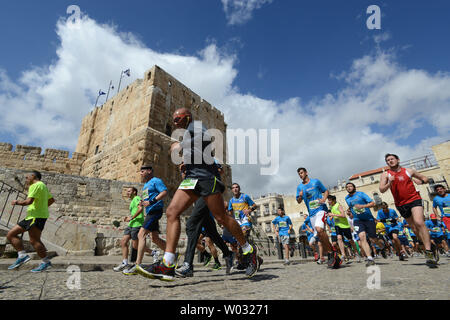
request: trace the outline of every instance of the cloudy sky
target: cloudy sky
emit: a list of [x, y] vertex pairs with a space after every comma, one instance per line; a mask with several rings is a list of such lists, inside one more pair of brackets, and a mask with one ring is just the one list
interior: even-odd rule
[[[233, 180], [239, 182], [245, 192], [256, 195], [272, 192], [293, 194], [299, 181], [296, 171], [298, 167], [306, 167], [311, 175], [329, 186], [356, 173], [384, 166], [383, 155], [388, 152], [398, 153], [403, 161], [432, 152], [430, 147], [450, 139], [450, 69], [448, 32], [450, 23], [446, 15], [450, 10], [448, 1], [433, 1], [433, 5], [403, 0], [378, 2], [381, 12], [381, 30], [368, 30], [366, 23], [368, 6], [376, 2], [359, 0], [342, 1], [228, 0], [166, 0], [113, 2], [109, 1], [18, 1], [0, 3], [0, 36], [2, 43], [0, 56], [0, 142], [75, 150], [82, 117], [93, 109], [99, 89], [107, 92], [110, 80], [117, 87], [121, 71], [131, 68], [131, 77], [123, 78], [122, 87], [143, 76], [144, 72], [157, 64], [223, 112], [230, 129], [279, 129], [279, 170], [276, 174], [263, 176], [259, 165], [233, 165]], [[75, 3], [81, 10], [81, 19], [74, 23], [73, 13], [67, 13], [67, 8]], [[102, 95], [98, 104], [105, 103]]]

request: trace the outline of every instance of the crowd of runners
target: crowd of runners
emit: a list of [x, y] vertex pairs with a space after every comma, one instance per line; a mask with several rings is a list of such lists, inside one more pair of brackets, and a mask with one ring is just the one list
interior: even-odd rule
[[[214, 159], [204, 159], [205, 150], [211, 144], [206, 128], [196, 129], [192, 115], [186, 108], [180, 108], [173, 115], [173, 122], [177, 129], [187, 129], [182, 141], [172, 144], [171, 152], [181, 154], [183, 161], [179, 166], [180, 174], [180, 184], [165, 212], [167, 220], [165, 241], [160, 236], [159, 220], [163, 217], [164, 207], [163, 201], [168, 195], [168, 190], [163, 181], [157, 177], [151, 165], [144, 165], [139, 169], [144, 186], [140, 193], [136, 188], [128, 188], [127, 194], [130, 201], [130, 216], [123, 220], [128, 223], [121, 243], [123, 261], [113, 270], [128, 275], [138, 274], [148, 278], [169, 281], [194, 275], [194, 258], [196, 250], [202, 253], [205, 267], [213, 261], [212, 268], [218, 271], [222, 266], [217, 248], [222, 252], [226, 274], [230, 274], [233, 269], [244, 270], [247, 277], [254, 277], [264, 261], [258, 254], [257, 246], [251, 241], [252, 220], [250, 215], [257, 207], [251, 198], [242, 192], [238, 182], [231, 185], [232, 198], [226, 202], [223, 196], [225, 186], [221, 178], [223, 171], [221, 165]], [[385, 159], [389, 169], [381, 175], [379, 188], [382, 193], [390, 191], [394, 197], [396, 210], [383, 203], [375, 218], [371, 210], [377, 204], [366, 194], [358, 190], [352, 182], [347, 183], [345, 203], [339, 203], [318, 179], [310, 178], [306, 167], [296, 170], [301, 180], [297, 188], [296, 197], [298, 203], [305, 203], [308, 213], [300, 230], [304, 231], [318, 264], [327, 264], [329, 268], [336, 269], [353, 259], [359, 262], [365, 260], [367, 266], [374, 265], [377, 257], [397, 257], [402, 261], [412, 256], [424, 255], [427, 267], [438, 268], [439, 251], [449, 255], [450, 197], [442, 185], [435, 186], [437, 194], [433, 202], [433, 212], [426, 221], [421, 197], [414, 184], [427, 184], [429, 179], [412, 168], [401, 168], [398, 155], [386, 154]], [[27, 200], [13, 200], [12, 205], [28, 206], [26, 218], [8, 232], [7, 238], [18, 252], [18, 259], [8, 269], [16, 269], [31, 259], [24, 250], [20, 234], [29, 233], [30, 241], [43, 262], [31, 272], [43, 272], [52, 266], [40, 237], [49, 214], [48, 209], [55, 201], [36, 170], [26, 177], [29, 187]], [[279, 207], [277, 216], [271, 223], [284, 252], [285, 265], [289, 264], [289, 243], [293, 225], [291, 220], [285, 213], [283, 207]], [[177, 248], [181, 230], [180, 216], [191, 207], [192, 211], [186, 223], [187, 242], [184, 254], [184, 261], [180, 261]], [[153, 264], [147, 265], [142, 264], [145, 252], [153, 257]], [[160, 250], [150, 250], [147, 246], [147, 238], [151, 240]], [[216, 223], [220, 226], [223, 234], [219, 234]], [[132, 249], [128, 260], [130, 240]], [[195, 163], [196, 159], [202, 159], [201, 163]]]

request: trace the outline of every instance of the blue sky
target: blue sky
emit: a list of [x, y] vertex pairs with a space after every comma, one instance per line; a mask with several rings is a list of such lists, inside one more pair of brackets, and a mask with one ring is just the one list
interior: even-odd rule
[[[0, 132], [0, 141], [63, 148], [73, 151], [81, 118], [93, 106], [99, 87], [105, 91], [110, 80], [116, 81], [121, 71], [134, 64], [132, 80], [143, 76], [141, 70], [149, 69], [159, 59], [167, 62], [166, 69], [175, 74], [186, 84], [226, 113], [226, 119], [231, 127], [239, 127], [249, 121], [241, 122], [233, 117], [241, 112], [239, 102], [255, 112], [265, 112], [268, 119], [254, 125], [258, 128], [286, 128], [285, 119], [275, 113], [287, 107], [296, 115], [289, 118], [305, 129], [294, 143], [301, 150], [309, 150], [302, 141], [315, 140], [324, 147], [313, 151], [315, 155], [329, 155], [325, 130], [307, 130], [304, 121], [326, 121], [319, 115], [321, 111], [335, 110], [340, 123], [329, 120], [337, 128], [350, 125], [354, 108], [362, 111], [356, 120], [361, 126], [358, 130], [367, 133], [367, 140], [359, 141], [361, 148], [374, 144], [382, 146], [388, 141], [407, 158], [430, 152], [429, 146], [449, 139], [448, 124], [438, 116], [449, 109], [449, 97], [439, 94], [447, 88], [450, 69], [448, 31], [450, 27], [450, 2], [441, 0], [429, 2], [400, 0], [394, 1], [363, 1], [228, 0], [102, 1], [5, 1], [0, 4], [0, 36], [3, 45], [0, 54], [0, 109], [5, 112], [16, 104], [16, 112], [29, 109], [44, 111], [52, 117], [68, 119], [59, 130], [65, 130], [64, 136], [49, 122], [48, 127], [36, 129], [32, 124], [16, 123], [13, 116], [3, 116], [4, 125]], [[100, 74], [105, 66], [97, 65], [98, 71], [88, 85], [79, 83], [86, 79], [80, 75], [77, 81], [58, 82], [64, 72], [72, 73], [84, 66], [88, 66], [87, 54], [100, 55], [99, 48], [109, 49], [107, 39], [118, 40], [125, 48], [140, 50], [140, 56], [145, 57], [140, 64], [127, 63], [127, 55], [108, 56], [112, 60], [117, 59], [116, 73]], [[73, 4], [78, 5], [92, 24], [84, 23], [83, 27], [95, 29], [94, 33], [111, 35], [88, 45], [70, 34], [58, 20], [67, 18], [66, 8]], [[169, 56], [194, 57], [198, 68], [207, 65], [218, 72], [213, 87], [203, 87], [200, 80], [186, 73]], [[72, 107], [64, 110], [49, 105], [47, 101], [57, 101], [56, 91], [69, 87], [84, 94], [75, 96], [83, 106], [77, 114]], [[368, 30], [366, 8], [373, 4], [379, 5], [382, 15], [381, 30]], [[319, 162], [301, 152], [280, 165], [294, 167], [294, 162], [312, 165]], [[74, 54], [76, 65], [69, 63], [67, 47], [60, 43], [69, 43], [73, 53], [77, 47], [93, 52]], [[366, 167], [338, 167], [344, 177]], [[343, 146], [333, 156], [344, 159], [347, 151]], [[406, 98], [414, 88], [432, 88]], [[235, 13], [241, 3], [247, 4], [250, 9]], [[336, 174], [325, 177], [329, 183], [341, 176]], [[379, 159], [365, 164], [371, 166], [383, 165]], [[424, 108], [435, 113], [428, 115], [423, 113]], [[364, 114], [373, 115], [372, 119], [363, 118]], [[285, 191], [280, 180], [276, 186]], [[241, 21], [234, 24], [232, 17]], [[363, 157], [358, 162], [368, 162]], [[405, 90], [403, 96], [396, 94]], [[205, 52], [210, 52], [209, 61]], [[61, 139], [52, 139], [57, 134]], [[231, 75], [224, 75], [223, 69]]]

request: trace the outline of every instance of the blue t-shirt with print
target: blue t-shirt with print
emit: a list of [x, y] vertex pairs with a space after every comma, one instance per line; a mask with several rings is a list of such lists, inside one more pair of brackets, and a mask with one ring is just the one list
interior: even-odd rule
[[302, 190], [303, 192], [303, 196], [302, 198], [306, 205], [310, 216], [311, 217], [315, 216], [319, 211], [326, 211], [328, 210], [327, 206], [323, 203], [322, 204], [318, 201], [322, 198], [322, 194], [327, 190], [321, 182], [320, 180], [316, 179], [310, 179], [309, 183], [307, 184], [300, 183], [297, 188], [296, 195], [296, 199], [298, 199]]
[[384, 209], [380, 209], [377, 214], [377, 220], [381, 220], [385, 219], [386, 221], [382, 223], [385, 225], [386, 231], [388, 233], [389, 233], [393, 230], [399, 230], [400, 226], [397, 220], [399, 219], [398, 215], [394, 209], [388, 208], [388, 212], [387, 213], [382, 210]]
[[443, 236], [443, 225], [440, 221], [436, 220], [435, 224], [430, 218], [430, 220], [426, 220], [425, 223], [426, 227], [429, 229], [430, 235], [433, 238], [438, 238], [442, 236]]
[[374, 220], [374, 218], [369, 208], [365, 208], [359, 209], [354, 208], [355, 204], [365, 205], [370, 203], [374, 201], [366, 194], [363, 192], [357, 191], [352, 195], [348, 194], [345, 198], [345, 199], [353, 215], [354, 219], [354, 221], [360, 220], [365, 221]]
[[327, 223], [330, 227], [331, 232], [331, 236], [336, 236], [336, 232], [335, 223], [333, 217], [327, 217]]
[[444, 197], [442, 197], [438, 195], [433, 199], [433, 207], [435, 208], [439, 208], [443, 217], [450, 217], [450, 194], [448, 194]]
[[280, 216], [276, 217], [271, 223], [277, 226], [278, 226], [279, 236], [289, 236], [289, 226], [292, 225], [292, 222], [288, 215], [287, 217], [286, 215], [282, 217]]
[[[144, 184], [142, 197], [143, 201], [151, 201], [159, 194], [164, 191], [165, 191], [169, 190], [167, 188], [161, 179], [154, 177]], [[151, 211], [162, 210], [164, 205], [163, 200], [159, 200], [154, 204], [145, 208], [146, 210], [146, 214], [149, 214]]]

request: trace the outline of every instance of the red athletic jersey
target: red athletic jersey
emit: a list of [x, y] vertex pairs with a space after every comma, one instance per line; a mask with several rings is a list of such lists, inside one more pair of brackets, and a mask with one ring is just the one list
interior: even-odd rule
[[401, 168], [400, 172], [395, 172], [388, 169], [388, 175], [396, 177], [395, 179], [391, 184], [390, 189], [394, 198], [395, 204], [398, 207], [412, 202], [416, 200], [422, 200], [422, 199], [419, 193], [416, 189], [412, 180], [405, 168]]

